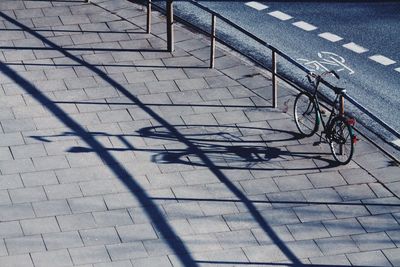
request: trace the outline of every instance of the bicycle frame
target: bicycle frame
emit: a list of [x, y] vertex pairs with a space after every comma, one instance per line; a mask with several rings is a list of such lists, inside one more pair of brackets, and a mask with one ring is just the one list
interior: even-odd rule
[[356, 121], [352, 118], [347, 118], [344, 114], [344, 96], [347, 91], [343, 88], [334, 86], [332, 88], [335, 94], [333, 102], [328, 101], [329, 108], [325, 109], [330, 113], [327, 120], [323, 118], [322, 105], [319, 100], [318, 89], [321, 82], [323, 83], [326, 81], [321, 77], [326, 75], [331, 74], [339, 80], [339, 76], [333, 71], [328, 71], [319, 75], [311, 72], [306, 76], [311, 84], [314, 90], [300, 93], [296, 96], [294, 107], [294, 111], [295, 123], [301, 134], [309, 138], [318, 131], [318, 127], [321, 123], [323, 128], [320, 135], [320, 141], [313, 144], [320, 144], [322, 140], [326, 141], [330, 146], [332, 154], [336, 161], [342, 164], [346, 164], [350, 162], [354, 152], [354, 145], [357, 137], [353, 134], [353, 126]]
[[314, 102], [317, 114], [317, 124], [319, 125], [321, 121], [321, 123], [323, 128], [323, 132], [329, 139], [330, 133], [330, 127], [329, 126], [332, 120], [336, 115], [335, 112], [335, 108], [339, 101], [341, 94], [336, 93], [335, 99], [333, 102], [329, 117], [327, 121], [325, 122], [323, 118], [322, 118], [319, 101], [317, 91], [318, 91], [318, 87], [321, 81], [317, 78], [315, 81], [314, 92], [312, 95], [313, 101]]

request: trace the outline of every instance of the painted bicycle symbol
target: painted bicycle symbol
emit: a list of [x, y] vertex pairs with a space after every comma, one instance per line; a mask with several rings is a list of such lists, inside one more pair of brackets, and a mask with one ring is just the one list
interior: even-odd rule
[[345, 64], [345, 59], [342, 57], [334, 53], [328, 52], [318, 52], [317, 54], [319, 58], [318, 60], [312, 60], [301, 58], [297, 59], [300, 61], [311, 71], [315, 72], [320, 71], [329, 71], [333, 69], [337, 72], [347, 70], [349, 75], [356, 73], [350, 68], [350, 67]]

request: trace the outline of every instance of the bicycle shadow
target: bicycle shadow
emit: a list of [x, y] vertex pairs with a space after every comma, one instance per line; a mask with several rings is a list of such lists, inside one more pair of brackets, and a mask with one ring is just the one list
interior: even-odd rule
[[[298, 133], [287, 130], [272, 129], [260, 127], [240, 126], [197, 125], [174, 125], [176, 129], [186, 128], [188, 132], [186, 134], [184, 129], [180, 130], [183, 135], [206, 154], [212, 161], [215, 166], [222, 169], [271, 170], [279, 169], [279, 162], [286, 161], [293, 159], [306, 159], [310, 160], [317, 159], [325, 163], [323, 168], [332, 168], [339, 165], [336, 161], [329, 159], [331, 153], [300, 151], [289, 151], [284, 149], [284, 147], [274, 146], [274, 143], [282, 143], [301, 139], [301, 137]], [[189, 148], [181, 150], [170, 150], [162, 151], [151, 157], [155, 163], [169, 164], [190, 164], [196, 166], [207, 167], [201, 160], [197, 158], [193, 150]], [[139, 130], [138, 134], [142, 137], [156, 139], [160, 140], [179, 141], [175, 136], [161, 126], [154, 127], [146, 127]], [[249, 139], [240, 133], [244, 131], [257, 131], [273, 133], [282, 136], [281, 138], [254, 140]], [[305, 171], [314, 169], [307, 167], [291, 167], [287, 165], [281, 170], [300, 170]]]
[[[42, 92], [34, 85], [20, 75], [8, 66], [1, 64], [0, 71], [14, 82], [18, 84], [37, 101], [44, 106], [67, 127], [72, 131], [62, 134], [69, 135], [76, 135], [88, 145], [87, 150], [94, 151], [103, 161], [113, 173], [131, 192], [138, 200], [142, 206], [146, 206], [146, 213], [153, 223], [155, 228], [159, 231], [162, 237], [177, 237], [173, 240], [166, 239], [167, 244], [178, 257], [181, 263], [186, 266], [196, 266], [198, 265], [194, 260], [184, 241], [180, 239], [156, 205], [134, 177], [128, 171], [121, 162], [110, 153], [109, 149], [96, 139], [96, 133], [89, 132], [66, 112], [54, 103], [47, 95]], [[227, 189], [231, 191], [237, 198], [241, 200], [253, 218], [263, 230], [274, 242], [285, 255], [296, 265], [301, 265], [301, 262], [291, 249], [281, 240], [271, 227], [267, 219], [264, 218], [253, 204], [243, 193], [213, 162], [202, 149], [201, 143], [193, 142], [172, 125], [148, 107], [136, 97], [129, 92], [124, 86], [101, 70], [87, 62], [65, 50], [28, 27], [24, 25], [3, 13], [0, 12], [1, 17], [35, 37], [65, 56], [86, 68], [98, 76], [105, 82], [114, 87], [121, 94], [125, 96], [151, 117], [158, 123], [165, 127], [169, 137], [187, 147], [186, 150], [196, 155], [197, 158], [202, 161]], [[125, 149], [130, 150], [138, 149], [128, 142]], [[150, 131], [144, 130], [142, 134], [155, 135]], [[81, 148], [77, 147], [70, 150], [72, 151], [82, 152]], [[46, 142], [46, 138], [38, 136], [38, 139]], [[254, 153], [246, 152], [247, 158]], [[107, 135], [107, 133], [101, 133], [100, 134]]]
[[[95, 137], [106, 137], [117, 138], [124, 147], [109, 147], [104, 149], [108, 151], [122, 151], [145, 152], [150, 154], [151, 161], [158, 164], [176, 164], [189, 165], [199, 167], [211, 167], [198, 156], [197, 149], [201, 150], [210, 160], [216, 168], [223, 170], [231, 169], [242, 170], [267, 171], [310, 171], [323, 168], [324, 169], [333, 168], [339, 165], [336, 161], [329, 159], [331, 153], [327, 152], [290, 151], [286, 150], [282, 147], [275, 147], [274, 142], [279, 143], [292, 141], [301, 138], [299, 134], [291, 131], [245, 126], [233, 126], [203, 125], [193, 124], [191, 125], [173, 125], [196, 149], [191, 146], [183, 148], [153, 148], [145, 146], [135, 146], [129, 139], [135, 137], [139, 137], [143, 138], [145, 142], [152, 143], [152, 140], [157, 140], [165, 144], [180, 142], [182, 137], [172, 134], [169, 130], [162, 126], [143, 127], [132, 134], [113, 134], [105, 132], [89, 132], [89, 134]], [[278, 133], [286, 137], [276, 138], [272, 140], [250, 139], [240, 133], [245, 130], [261, 131]], [[293, 159], [318, 160], [323, 162], [325, 166], [312, 168], [308, 167], [290, 167], [290, 165], [281, 166], [280, 162], [289, 161]], [[65, 132], [58, 135], [38, 136], [30, 136], [30, 137], [43, 142], [51, 142], [51, 138], [73, 136], [77, 134], [73, 132]], [[75, 146], [68, 149], [68, 153], [79, 153], [100, 152], [96, 151], [92, 148], [81, 146]]]

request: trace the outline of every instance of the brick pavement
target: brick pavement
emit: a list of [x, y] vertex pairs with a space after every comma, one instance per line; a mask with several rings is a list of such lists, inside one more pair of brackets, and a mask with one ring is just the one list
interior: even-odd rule
[[[400, 168], [365, 140], [357, 143], [355, 159], [346, 166], [335, 166], [327, 145], [313, 146], [314, 138], [299, 138], [290, 112], [270, 109], [271, 82], [269, 76], [225, 49], [218, 48], [215, 70], [207, 69], [208, 40], [178, 25], [176, 29], [176, 52], [166, 53], [164, 18], [156, 13], [153, 18], [153, 35], [144, 34], [145, 14], [140, 7], [124, 0], [93, 1], [92, 5], [77, 1], [0, 1], [0, 110], [0, 266], [37, 267], [52, 266], [108, 267], [143, 266], [232, 266], [249, 265], [266, 266], [337, 265], [400, 266]], [[281, 87], [279, 102], [293, 104], [295, 92]]]

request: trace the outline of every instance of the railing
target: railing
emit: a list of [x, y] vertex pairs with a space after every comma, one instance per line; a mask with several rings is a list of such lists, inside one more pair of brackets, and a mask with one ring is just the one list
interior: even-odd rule
[[[211, 27], [210, 32], [206, 33], [210, 38], [210, 68], [214, 68], [215, 64], [215, 49], [217, 37], [216, 34], [217, 18], [255, 41], [271, 51], [272, 66], [270, 70], [272, 77], [272, 105], [275, 109], [278, 105], [277, 101], [278, 91], [278, 78], [288, 83], [292, 86], [299, 90], [304, 90], [303, 88], [286, 77], [278, 73], [277, 65], [279, 56], [286, 60], [293, 65], [307, 74], [309, 74], [310, 70], [280, 50], [230, 20], [222, 15], [199, 3], [193, 0], [185, 0], [185, 2], [190, 3], [211, 15]], [[166, 12], [167, 20], [167, 50], [170, 52], [174, 51], [174, 13], [173, 4], [174, 0], [166, 0], [166, 8], [154, 4], [151, 0], [147, 0], [147, 23], [146, 32], [151, 33], [151, 20], [152, 6], [156, 7], [162, 11]], [[356, 100], [348, 95], [343, 97], [363, 113], [369, 116], [372, 120], [380, 125], [396, 138], [400, 140], [400, 134], [394, 129], [375, 115]], [[332, 90], [334, 86], [324, 80], [322, 83]], [[185, 21], [203, 33], [205, 31], [189, 22]], [[341, 106], [341, 110], [343, 110], [344, 100], [340, 100]], [[135, 0], [127, 0], [132, 2]], [[84, 0], [88, 2], [91, 0]], [[223, 43], [220, 39], [219, 41]]]
[[[238, 25], [222, 15], [199, 3], [193, 0], [186, 0], [186, 2], [190, 3], [208, 13], [211, 15], [211, 30], [209, 34], [211, 44], [210, 47], [210, 68], [213, 68], [215, 63], [215, 45], [217, 37], [215, 35], [217, 23], [217, 18], [254, 40], [265, 47], [270, 49], [272, 54], [272, 66], [270, 70], [272, 77], [272, 105], [275, 109], [277, 107], [278, 85], [278, 78], [293, 85], [298, 89], [302, 89], [299, 86], [278, 73], [277, 65], [278, 63], [278, 56], [283, 58], [299, 69], [309, 74], [310, 70], [277, 48], [263, 40], [257, 36]], [[373, 120], [378, 123], [394, 136], [396, 138], [400, 138], [400, 133], [398, 132], [385, 122], [379, 118], [349, 95], [345, 95], [344, 98], [350, 103], [360, 110], [363, 113], [367, 115]], [[167, 14], [167, 19], [168, 21], [172, 20], [173, 13], [170, 10]], [[322, 83], [329, 88], [333, 89], [333, 85], [325, 81]], [[167, 7], [172, 6], [174, 0], [167, 0]], [[342, 106], [340, 110], [343, 110], [344, 100], [340, 101]], [[174, 42], [173, 38], [171, 39], [167, 39], [167, 42]], [[149, 4], [152, 0], [148, 0]], [[170, 43], [167, 47], [171, 47]]]

